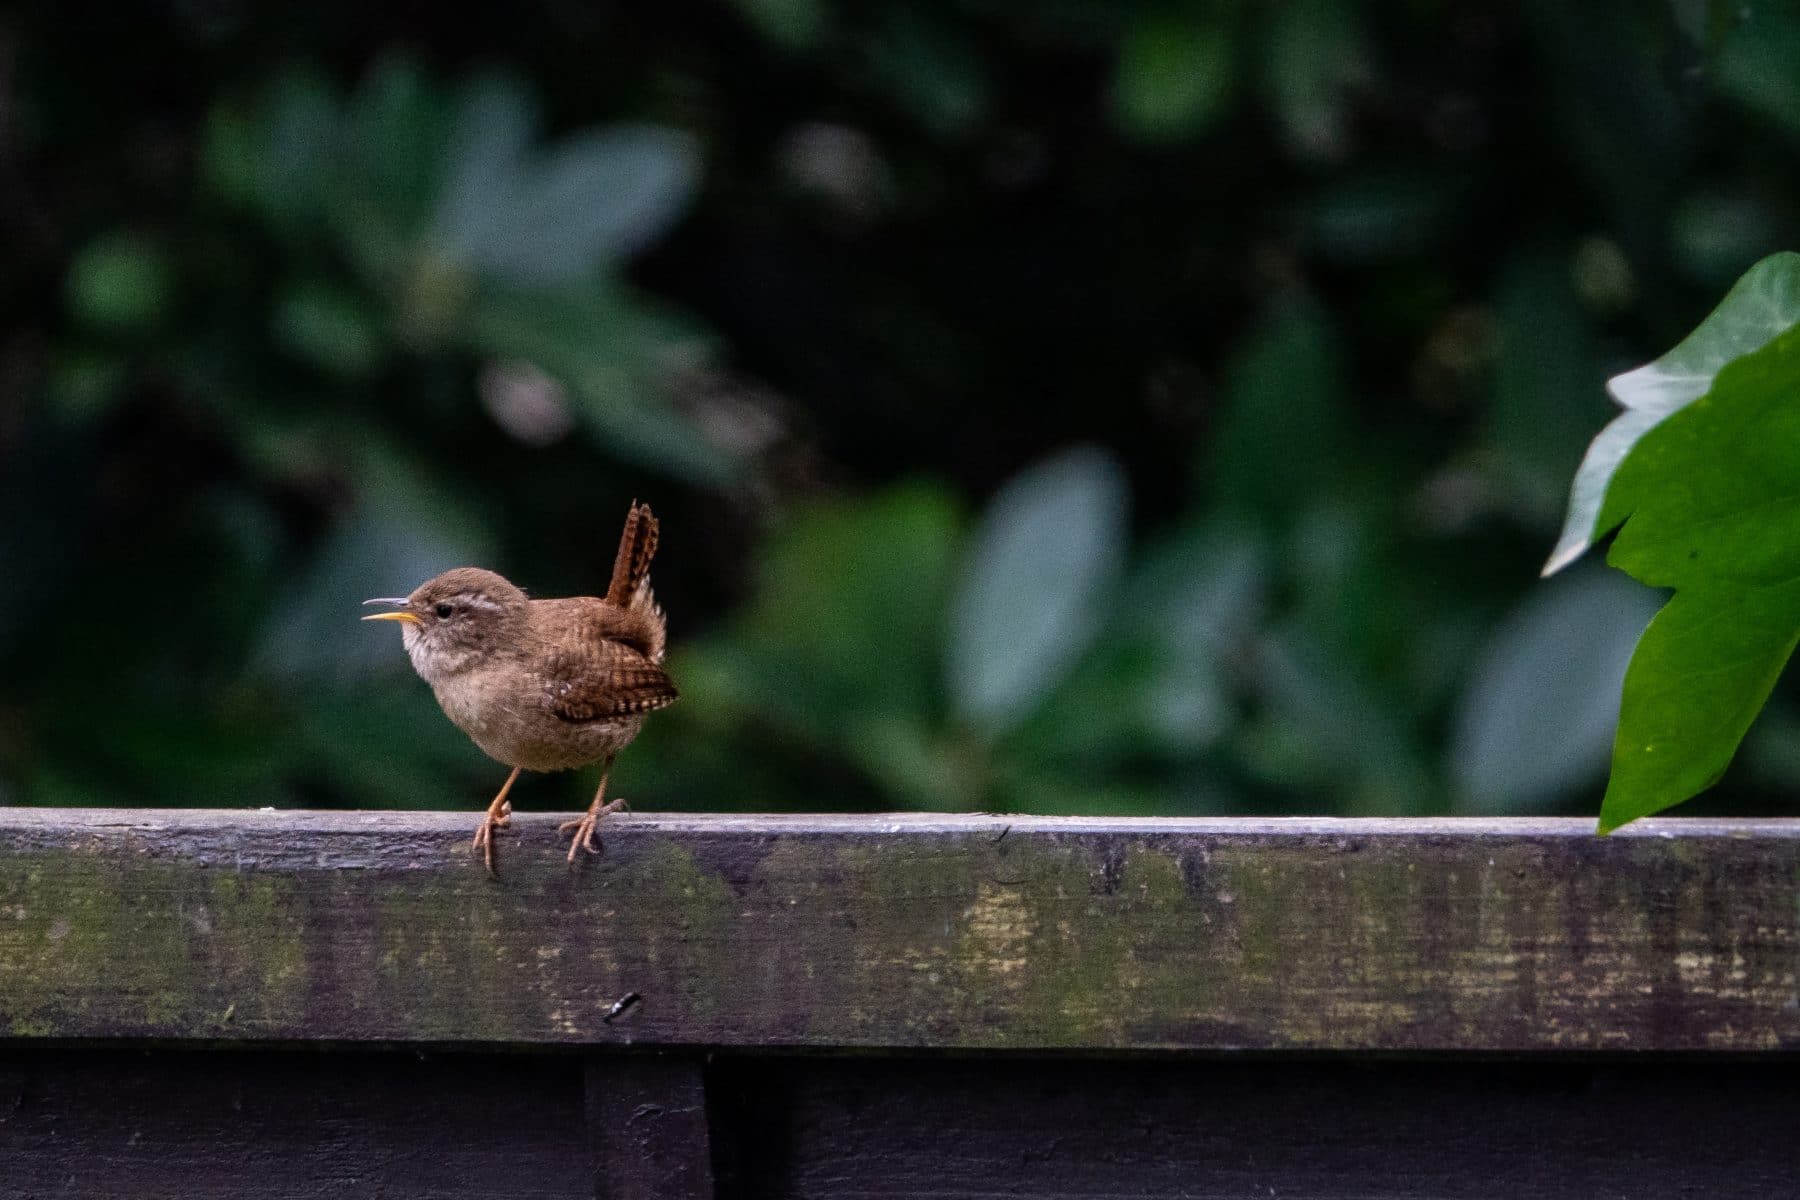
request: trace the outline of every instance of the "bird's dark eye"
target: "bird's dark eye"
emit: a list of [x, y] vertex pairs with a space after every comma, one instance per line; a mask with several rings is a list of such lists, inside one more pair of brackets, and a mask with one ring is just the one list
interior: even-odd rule
[[447, 602], [441, 602], [436, 605], [434, 610], [436, 615], [439, 619], [446, 619], [450, 617], [454, 611], [453, 605]]

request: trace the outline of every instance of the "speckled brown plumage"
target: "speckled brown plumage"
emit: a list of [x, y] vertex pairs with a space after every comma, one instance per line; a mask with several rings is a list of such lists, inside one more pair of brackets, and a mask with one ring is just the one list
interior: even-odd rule
[[500, 574], [476, 568], [454, 568], [426, 582], [407, 597], [372, 602], [397, 605], [397, 611], [368, 618], [402, 621], [403, 643], [418, 674], [429, 683], [446, 715], [491, 757], [514, 768], [473, 841], [493, 869], [493, 834], [508, 826], [508, 792], [521, 770], [554, 771], [603, 762], [600, 788], [585, 817], [564, 826], [574, 831], [570, 860], [580, 848], [596, 851], [594, 831], [598, 818], [623, 806], [623, 801], [603, 802], [612, 759], [636, 736], [647, 713], [674, 703], [678, 690], [661, 666], [666, 646], [666, 620], [649, 587], [649, 566], [658, 543], [659, 525], [648, 506], [634, 503], [627, 517], [606, 596], [532, 600]]

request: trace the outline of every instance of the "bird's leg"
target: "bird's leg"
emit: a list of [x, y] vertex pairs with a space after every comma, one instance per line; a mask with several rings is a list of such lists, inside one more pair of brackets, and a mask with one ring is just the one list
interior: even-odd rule
[[584, 849], [592, 855], [600, 852], [596, 831], [599, 818], [627, 807], [626, 801], [620, 798], [604, 803], [604, 797], [613, 759], [609, 757], [603, 765], [601, 778], [595, 797], [584, 816], [578, 819], [562, 823], [559, 827], [559, 834], [573, 831], [573, 838], [567, 860], [573, 864], [578, 850]]
[[506, 797], [521, 771], [520, 767], [515, 767], [489, 807], [480, 826], [476, 829], [471, 848], [484, 851], [484, 860], [489, 874], [497, 877], [494, 860], [494, 834], [498, 831], [509, 827], [512, 807]]

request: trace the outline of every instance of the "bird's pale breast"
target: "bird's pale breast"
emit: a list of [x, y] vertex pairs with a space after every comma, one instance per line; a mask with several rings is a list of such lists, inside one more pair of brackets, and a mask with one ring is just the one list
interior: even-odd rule
[[637, 734], [644, 721], [643, 713], [607, 717], [574, 724], [558, 718], [545, 705], [541, 680], [534, 673], [514, 671], [478, 671], [459, 679], [453, 688], [433, 687], [443, 712], [489, 756], [506, 765], [541, 773], [583, 767], [621, 751]]

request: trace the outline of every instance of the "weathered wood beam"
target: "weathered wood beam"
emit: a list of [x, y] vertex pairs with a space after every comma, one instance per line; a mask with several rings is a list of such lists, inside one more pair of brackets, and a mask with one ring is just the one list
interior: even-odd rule
[[550, 816], [520, 816], [501, 849], [501, 879], [488, 879], [468, 852], [474, 814], [54, 810], [0, 808], [0, 1039], [141, 1039], [1016, 1050], [1296, 1049], [1345, 1051], [1782, 1050], [1800, 1045], [1800, 821], [1662, 820], [1596, 839], [1585, 821], [1112, 820], [969, 816], [624, 816], [607, 824], [604, 855], [567, 867]]

